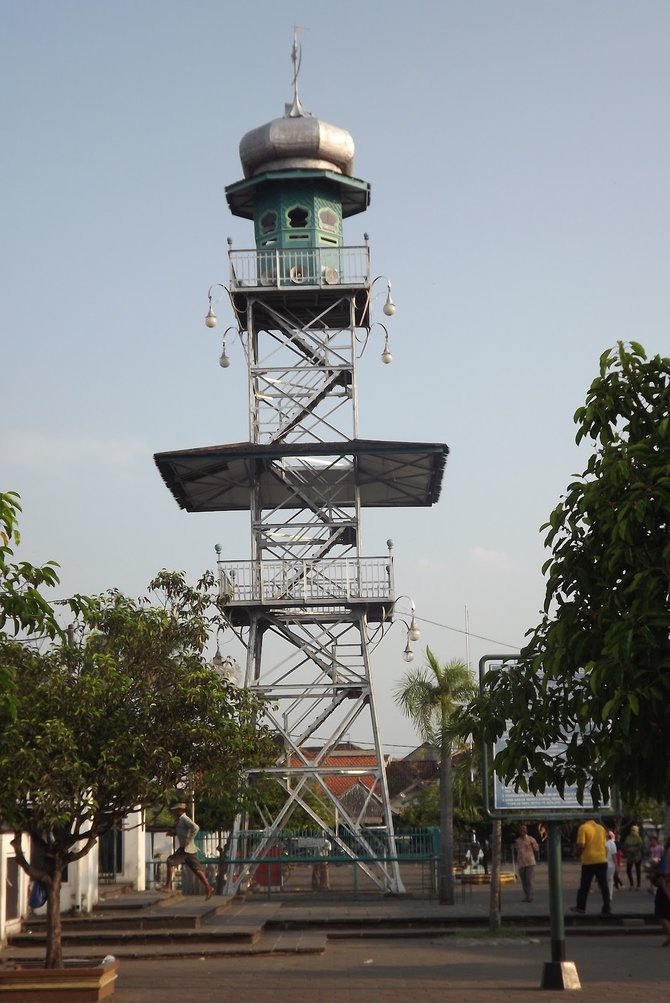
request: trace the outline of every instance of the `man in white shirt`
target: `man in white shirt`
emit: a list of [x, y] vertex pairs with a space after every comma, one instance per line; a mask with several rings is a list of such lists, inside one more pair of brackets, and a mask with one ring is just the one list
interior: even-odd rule
[[190, 869], [206, 890], [206, 900], [210, 899], [213, 893], [213, 888], [209, 882], [198, 858], [196, 845], [194, 841], [195, 837], [199, 831], [199, 826], [186, 815], [186, 803], [177, 803], [170, 808], [176, 818], [175, 834], [179, 846], [167, 859], [167, 879], [162, 891], [172, 891], [172, 877], [175, 866], [184, 865]]

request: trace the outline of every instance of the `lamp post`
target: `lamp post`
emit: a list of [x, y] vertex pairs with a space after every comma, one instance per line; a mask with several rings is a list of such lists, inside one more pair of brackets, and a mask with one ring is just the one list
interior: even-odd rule
[[385, 316], [390, 317], [394, 316], [396, 312], [396, 306], [391, 295], [391, 281], [385, 276], [381, 275], [373, 279], [370, 285], [370, 295], [372, 295], [372, 290], [376, 282], [380, 280], [386, 282], [387, 294], [385, 302], [382, 309]]
[[388, 365], [393, 361], [393, 356], [390, 350], [389, 343], [389, 332], [384, 324], [378, 323], [384, 332], [385, 337], [383, 350], [380, 358], [383, 364]]
[[213, 290], [217, 288], [222, 288], [230, 297], [230, 290], [222, 283], [213, 283], [208, 290], [208, 310], [205, 319], [205, 326], [211, 329], [217, 326], [218, 318], [213, 308]]

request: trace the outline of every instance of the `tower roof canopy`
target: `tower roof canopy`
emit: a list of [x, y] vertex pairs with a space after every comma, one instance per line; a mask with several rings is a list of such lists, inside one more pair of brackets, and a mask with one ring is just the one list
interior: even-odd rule
[[355, 503], [355, 487], [360, 490], [360, 502], [363, 507], [431, 506], [438, 500], [449, 447], [442, 443], [401, 442], [357, 439], [346, 442], [279, 444], [236, 443], [155, 454], [154, 459], [162, 477], [181, 508], [190, 511], [248, 511], [251, 489], [257, 490], [261, 507], [267, 509], [280, 507], [293, 508], [298, 504], [289, 480], [277, 476], [277, 464], [291, 469], [319, 467], [319, 478], [332, 503], [349, 507]]
[[227, 186], [225, 190], [228, 203], [232, 213], [243, 218], [253, 219], [255, 203], [259, 188], [266, 182], [276, 183], [284, 181], [303, 180], [311, 178], [328, 181], [341, 200], [343, 217], [347, 217], [366, 210], [370, 202], [370, 186], [368, 182], [352, 177], [342, 175], [329, 170], [305, 169], [287, 169], [263, 173]]

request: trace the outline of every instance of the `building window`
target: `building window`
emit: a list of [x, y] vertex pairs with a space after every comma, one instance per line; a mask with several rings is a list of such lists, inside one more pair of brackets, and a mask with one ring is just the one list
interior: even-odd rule
[[294, 207], [287, 212], [287, 216], [290, 228], [305, 228], [307, 225], [309, 214], [308, 210], [302, 207]]
[[265, 234], [276, 230], [277, 226], [277, 213], [273, 211], [267, 211], [261, 216], [260, 223], [260, 231]]
[[322, 229], [337, 231], [338, 227], [338, 218], [336, 213], [330, 208], [323, 208], [319, 210], [319, 223]]

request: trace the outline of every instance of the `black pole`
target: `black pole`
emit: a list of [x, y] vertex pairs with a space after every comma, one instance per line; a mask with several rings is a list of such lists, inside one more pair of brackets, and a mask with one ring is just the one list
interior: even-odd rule
[[575, 964], [565, 960], [565, 932], [562, 887], [562, 868], [560, 826], [559, 822], [553, 821], [549, 823], [548, 852], [550, 926], [551, 932], [551, 961], [544, 964], [541, 985], [541, 989], [556, 990], [573, 990], [581, 988], [579, 978]]
[[552, 820], [549, 824], [548, 847], [549, 888], [550, 923], [551, 935], [551, 962], [561, 962], [565, 960], [565, 939], [564, 910], [562, 888], [562, 870], [560, 824]]

